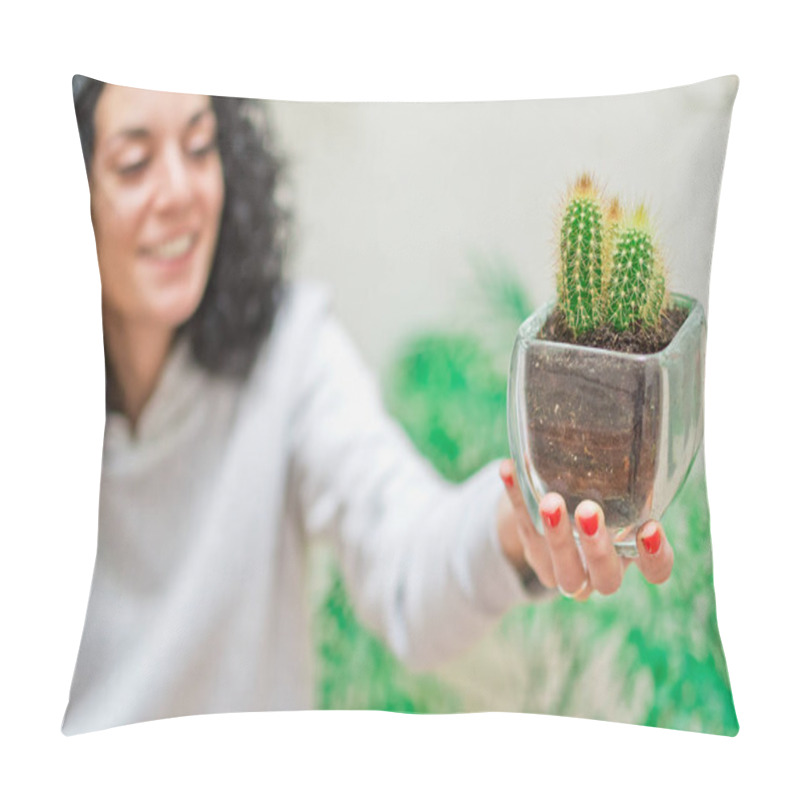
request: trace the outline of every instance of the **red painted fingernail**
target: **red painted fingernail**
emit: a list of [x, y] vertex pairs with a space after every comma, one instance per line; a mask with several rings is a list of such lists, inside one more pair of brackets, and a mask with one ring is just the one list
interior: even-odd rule
[[550, 528], [554, 528], [558, 525], [561, 516], [560, 511], [560, 507], [556, 507], [554, 510], [550, 511], [541, 510], [541, 515]]
[[506, 486], [510, 488], [513, 486], [513, 474], [509, 472], [503, 472], [501, 475], [503, 481]]
[[661, 542], [661, 536], [660, 531], [657, 527], [654, 532], [649, 536], [643, 537], [642, 541], [646, 551], [652, 555], [658, 552]]
[[578, 516], [577, 518], [585, 534], [589, 536], [595, 535], [597, 531], [599, 523], [599, 518], [597, 512], [594, 512], [587, 516]]

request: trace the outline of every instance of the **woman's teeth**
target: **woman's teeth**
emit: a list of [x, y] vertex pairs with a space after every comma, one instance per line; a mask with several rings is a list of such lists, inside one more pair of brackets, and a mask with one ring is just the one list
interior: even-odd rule
[[150, 250], [150, 254], [158, 258], [171, 259], [184, 255], [190, 248], [193, 243], [194, 238], [192, 234], [187, 234]]

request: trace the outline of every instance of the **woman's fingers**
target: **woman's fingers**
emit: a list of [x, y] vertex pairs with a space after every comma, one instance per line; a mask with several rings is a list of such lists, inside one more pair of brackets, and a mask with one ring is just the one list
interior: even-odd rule
[[532, 522], [521, 492], [513, 462], [507, 459], [501, 463], [500, 473], [513, 509], [526, 560], [536, 572], [542, 584], [551, 588], [556, 586], [566, 595], [578, 601], [586, 601], [594, 590], [608, 596], [619, 589], [628, 567], [634, 560], [648, 583], [661, 584], [670, 577], [674, 560], [674, 553], [659, 522], [652, 520], [641, 527], [637, 535], [638, 559], [622, 558], [616, 552], [606, 526], [602, 507], [593, 501], [583, 500], [576, 509], [574, 517], [580, 540], [580, 549], [574, 538], [572, 524], [561, 494], [550, 492], [542, 498], [539, 508], [543, 529], [541, 535]]
[[500, 475], [505, 485], [507, 494], [513, 508], [526, 559], [543, 585], [549, 588], [555, 588], [556, 582], [553, 566], [545, 539], [537, 530], [531, 520], [520, 489], [513, 461], [505, 459], [500, 465]]
[[641, 527], [637, 535], [637, 545], [639, 553], [637, 564], [645, 579], [652, 584], [662, 584], [670, 577], [674, 561], [674, 554], [661, 526], [658, 522], [651, 520]]
[[571, 522], [563, 498], [559, 494], [551, 492], [544, 496], [539, 505], [540, 515], [543, 521], [544, 533], [549, 549], [557, 584], [563, 593], [576, 599], [585, 599], [591, 592], [590, 580], [573, 535]]
[[604, 595], [611, 595], [620, 588], [624, 573], [624, 567], [614, 547], [606, 527], [602, 508], [595, 502], [585, 499], [575, 509], [575, 519], [592, 584], [597, 591]]

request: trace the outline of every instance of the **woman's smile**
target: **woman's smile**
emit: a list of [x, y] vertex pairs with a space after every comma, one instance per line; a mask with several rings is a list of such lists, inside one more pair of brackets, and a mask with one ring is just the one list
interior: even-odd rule
[[158, 245], [143, 249], [145, 254], [159, 260], [175, 260], [187, 254], [197, 241], [197, 233], [188, 233], [166, 240]]
[[159, 244], [143, 248], [141, 252], [148, 263], [161, 271], [166, 271], [170, 274], [183, 271], [193, 260], [197, 249], [197, 244], [200, 237], [196, 231], [165, 239]]

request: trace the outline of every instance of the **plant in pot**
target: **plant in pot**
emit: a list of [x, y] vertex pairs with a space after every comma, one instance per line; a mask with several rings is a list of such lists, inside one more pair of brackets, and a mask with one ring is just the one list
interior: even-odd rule
[[508, 424], [510, 449], [529, 511], [537, 522], [539, 501], [550, 490], [562, 494], [574, 525], [574, 509], [585, 498], [600, 503], [617, 552], [636, 558], [636, 531], [648, 519], [661, 517], [687, 476], [702, 439], [705, 340], [706, 324], [702, 306], [696, 299], [668, 291], [664, 263], [644, 206], [627, 213], [616, 200], [607, 203], [589, 175], [582, 175], [569, 192], [561, 220], [557, 297], [537, 310], [519, 327], [512, 352], [508, 391]]

